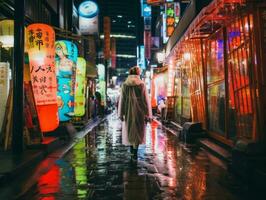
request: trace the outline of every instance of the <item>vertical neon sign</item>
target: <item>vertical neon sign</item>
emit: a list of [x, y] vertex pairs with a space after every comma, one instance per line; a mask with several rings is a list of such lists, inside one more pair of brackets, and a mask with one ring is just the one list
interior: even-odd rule
[[33, 90], [41, 131], [45, 132], [52, 131], [58, 127], [59, 123], [57, 110], [58, 110], [56, 94], [57, 86], [55, 70], [54, 56], [55, 34], [53, 28], [45, 24], [32, 24], [27, 27], [26, 32], [26, 45], [29, 57], [30, 71], [31, 79]]
[[85, 93], [86, 75], [86, 62], [84, 58], [80, 57], [78, 57], [77, 60], [76, 74], [75, 87], [75, 100], [74, 115], [77, 116], [81, 117], [82, 116], [85, 114]]
[[75, 78], [75, 74], [74, 72], [76, 65], [78, 53], [77, 46], [73, 43], [69, 41], [61, 40], [63, 41], [58, 41], [55, 43], [56, 67], [56, 73], [58, 82], [57, 95], [57, 99], [59, 111], [59, 117], [60, 121], [67, 121], [71, 119], [71, 118], [74, 114], [74, 100]]

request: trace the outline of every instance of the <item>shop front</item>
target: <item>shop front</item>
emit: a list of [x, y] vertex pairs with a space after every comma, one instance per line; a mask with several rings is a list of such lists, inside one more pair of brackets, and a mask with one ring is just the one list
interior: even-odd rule
[[[3, 150], [11, 150], [22, 152], [26, 146], [39, 144], [45, 140], [46, 133], [54, 132], [59, 126], [59, 122], [63, 126], [70, 122], [87, 122], [88, 118], [86, 118], [89, 110], [90, 104], [88, 97], [95, 92], [95, 82], [94, 80], [97, 75], [95, 69], [87, 70], [86, 63], [88, 59], [84, 43], [89, 40], [87, 36], [82, 36], [72, 32], [72, 21], [66, 19], [70, 13], [65, 13], [62, 17], [61, 6], [68, 6], [72, 9], [73, 1], [70, 5], [65, 2], [49, 3], [45, 3], [38, 0], [38, 3], [30, 1], [25, 2], [26, 7], [18, 7], [24, 3], [17, 1], [15, 3], [9, 2], [0, 5], [0, 92], [1, 96], [0, 101], [0, 152]], [[19, 32], [23, 32], [24, 28], [25, 37], [16, 37], [16, 29], [14, 32], [14, 24], [18, 23], [21, 27]], [[19, 21], [15, 11], [16, 9], [24, 11], [24, 15], [25, 20]], [[95, 59], [95, 55], [91, 55], [91, 60]], [[95, 43], [93, 38], [90, 43]], [[19, 109], [19, 113], [16, 113], [16, 109]], [[41, 22], [36, 24], [36, 21]]]
[[167, 96], [167, 89], [168, 77], [167, 68], [164, 68], [160, 69], [153, 69], [153, 74], [151, 77], [151, 105], [154, 112], [157, 112], [157, 109], [160, 103], [166, 102]]
[[175, 92], [178, 99], [175, 108], [177, 114], [190, 115], [193, 122], [201, 122], [210, 136], [226, 144], [231, 146], [238, 140], [244, 140], [252, 142], [258, 142], [263, 140], [262, 129], [261, 129], [264, 118], [260, 110], [264, 106], [263, 97], [265, 92], [260, 85], [265, 83], [260, 78], [260, 72], [264, 71], [263, 66], [264, 61], [261, 56], [263, 54], [259, 34], [263, 31], [262, 23], [256, 23], [260, 18], [257, 17], [265, 11], [265, 5], [240, 1], [227, 1], [215, 0], [201, 11], [191, 24], [185, 33], [172, 50], [167, 59], [168, 64], [174, 60], [177, 66], [175, 80]]

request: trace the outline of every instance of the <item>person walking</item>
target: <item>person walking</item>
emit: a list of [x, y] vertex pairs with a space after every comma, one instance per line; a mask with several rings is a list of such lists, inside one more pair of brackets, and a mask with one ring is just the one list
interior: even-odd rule
[[161, 117], [161, 122], [164, 123], [166, 118], [166, 106], [165, 101], [166, 100], [162, 99], [159, 101], [158, 110], [158, 111]]
[[125, 145], [130, 145], [131, 157], [136, 160], [137, 158], [138, 146], [143, 143], [145, 133], [145, 129], [146, 121], [150, 121], [152, 117], [152, 111], [150, 102], [146, 88], [145, 83], [140, 79], [140, 75], [141, 71], [139, 67], [135, 66], [129, 70], [129, 75], [125, 82], [122, 85], [121, 92], [118, 109], [118, 116], [122, 122], [122, 143]]

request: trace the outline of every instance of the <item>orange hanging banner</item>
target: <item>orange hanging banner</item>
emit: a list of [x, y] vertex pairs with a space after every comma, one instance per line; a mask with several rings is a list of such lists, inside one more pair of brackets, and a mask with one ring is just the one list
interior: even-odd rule
[[57, 87], [55, 67], [55, 57], [54, 59], [55, 51], [54, 45], [55, 43], [55, 34], [53, 28], [45, 24], [32, 24], [27, 27], [26, 36], [26, 45], [29, 57], [30, 71], [31, 79], [35, 101], [36, 103], [38, 116], [40, 123], [41, 131], [45, 132], [52, 131], [58, 127], [59, 123], [58, 115], [57, 96]]
[[105, 59], [109, 59], [111, 55], [110, 54], [111, 38], [110, 40], [111, 26], [111, 22], [110, 17], [104, 17], [104, 57]]

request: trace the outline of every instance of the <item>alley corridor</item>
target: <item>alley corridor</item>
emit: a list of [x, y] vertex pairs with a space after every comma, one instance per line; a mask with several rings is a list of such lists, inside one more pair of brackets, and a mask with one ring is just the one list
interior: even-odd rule
[[[134, 200], [149, 199], [166, 199], [199, 200], [203, 199], [214, 200], [229, 200], [239, 199], [240, 189], [238, 185], [228, 173], [224, 165], [203, 150], [194, 148], [188, 148], [184, 145], [180, 144], [174, 135], [165, 132], [158, 123], [154, 121], [147, 125], [145, 145], [141, 145], [139, 150], [137, 163], [130, 160], [130, 154], [127, 147], [121, 145], [121, 123], [117, 118], [115, 114], [108, 117], [103, 123], [90, 133], [78, 141], [68, 153], [60, 159], [55, 160], [55, 164], [46, 172], [34, 179], [35, 183], [17, 198], [28, 200], [48, 200], [96, 199], [104, 200], [119, 199], [130, 199]], [[21, 187], [29, 185], [25, 179]], [[43, 166], [50, 164], [40, 164]]]

